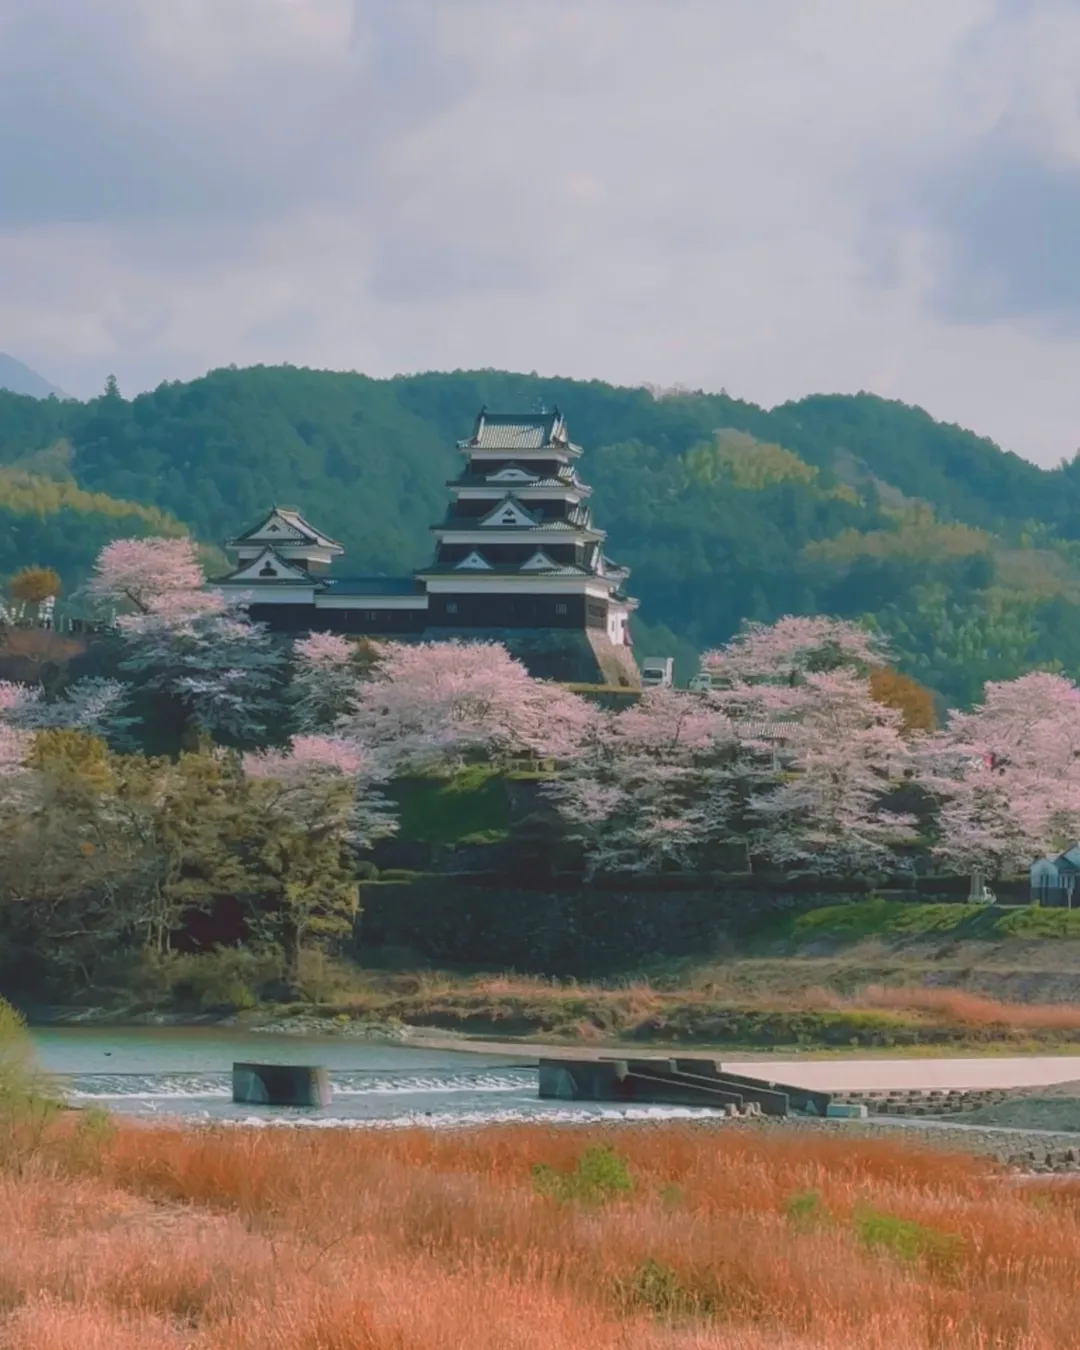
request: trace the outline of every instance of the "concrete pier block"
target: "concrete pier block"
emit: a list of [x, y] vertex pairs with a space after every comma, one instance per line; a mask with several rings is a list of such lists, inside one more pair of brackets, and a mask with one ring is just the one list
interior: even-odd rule
[[326, 1107], [331, 1101], [331, 1092], [327, 1070], [323, 1066], [271, 1065], [237, 1062], [233, 1066], [233, 1102], [242, 1104], [299, 1107]]
[[539, 1097], [544, 1098], [573, 1100], [577, 1097], [575, 1081], [572, 1074], [563, 1066], [556, 1062], [539, 1060]]
[[827, 1118], [850, 1119], [866, 1119], [868, 1115], [868, 1107], [864, 1104], [852, 1103], [830, 1102], [825, 1110]]
[[539, 1097], [569, 1100], [608, 1101], [621, 1099], [629, 1095], [625, 1088], [627, 1066], [625, 1061], [598, 1061], [539, 1059]]

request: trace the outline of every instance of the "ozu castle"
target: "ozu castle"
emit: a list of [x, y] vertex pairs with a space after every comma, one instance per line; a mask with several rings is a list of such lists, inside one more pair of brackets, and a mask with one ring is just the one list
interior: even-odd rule
[[637, 604], [624, 590], [629, 572], [604, 554], [605, 533], [593, 524], [589, 487], [577, 475], [582, 449], [570, 441], [564, 417], [557, 411], [532, 414], [479, 412], [471, 438], [458, 443], [464, 468], [450, 483], [450, 500], [444, 519], [431, 527], [435, 543], [432, 561], [407, 578], [331, 576], [330, 567], [345, 550], [291, 507], [275, 506], [260, 522], [227, 543], [237, 562], [234, 570], [216, 584], [246, 593], [252, 618], [279, 632], [319, 631], [400, 639], [486, 639], [500, 641], [538, 677], [623, 688], [641, 687], [631, 645], [629, 618]]

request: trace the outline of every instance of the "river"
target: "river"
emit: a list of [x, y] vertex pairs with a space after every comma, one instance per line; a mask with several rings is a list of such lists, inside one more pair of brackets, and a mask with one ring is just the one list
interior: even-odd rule
[[[258, 1125], [383, 1127], [417, 1125], [440, 1127], [515, 1121], [582, 1123], [599, 1120], [709, 1118], [716, 1113], [705, 1109], [559, 1102], [538, 1099], [536, 1066], [509, 1057], [417, 1048], [331, 1036], [295, 1036], [217, 1027], [34, 1027], [32, 1031], [41, 1067], [55, 1077], [74, 1106], [95, 1106], [146, 1120], [229, 1121]], [[334, 1096], [329, 1107], [318, 1110], [296, 1110], [232, 1104], [231, 1068], [234, 1061], [251, 1061], [324, 1065], [329, 1071]]]

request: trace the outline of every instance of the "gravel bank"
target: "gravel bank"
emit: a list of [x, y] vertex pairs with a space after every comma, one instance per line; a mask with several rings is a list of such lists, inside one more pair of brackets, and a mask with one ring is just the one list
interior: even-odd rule
[[1036, 1130], [1049, 1130], [1063, 1132], [1080, 1132], [1080, 1079], [1069, 1082], [1014, 1091], [1000, 1103], [979, 1108], [967, 1113], [964, 1118], [969, 1124]]
[[757, 1118], [725, 1122], [731, 1129], [810, 1130], [867, 1138], [887, 1138], [947, 1151], [982, 1154], [1024, 1173], [1080, 1175], [1080, 1132], [1048, 1131], [1030, 1127], [1025, 1129], [953, 1124], [947, 1121], [915, 1121], [882, 1120], [848, 1121], [792, 1116], [785, 1119]]

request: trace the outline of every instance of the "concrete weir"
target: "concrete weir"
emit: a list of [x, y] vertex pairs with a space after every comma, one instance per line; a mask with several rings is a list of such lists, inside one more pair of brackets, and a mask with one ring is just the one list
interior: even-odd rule
[[728, 1073], [715, 1060], [700, 1058], [658, 1059], [609, 1059], [589, 1060], [542, 1058], [539, 1062], [539, 1097], [572, 1100], [712, 1107], [730, 1113], [785, 1116], [792, 1110], [826, 1116], [831, 1100], [830, 1094]]
[[323, 1067], [291, 1065], [272, 1065], [238, 1062], [233, 1064], [233, 1102], [243, 1104], [294, 1107], [324, 1107], [330, 1104], [331, 1092], [327, 1070]]

